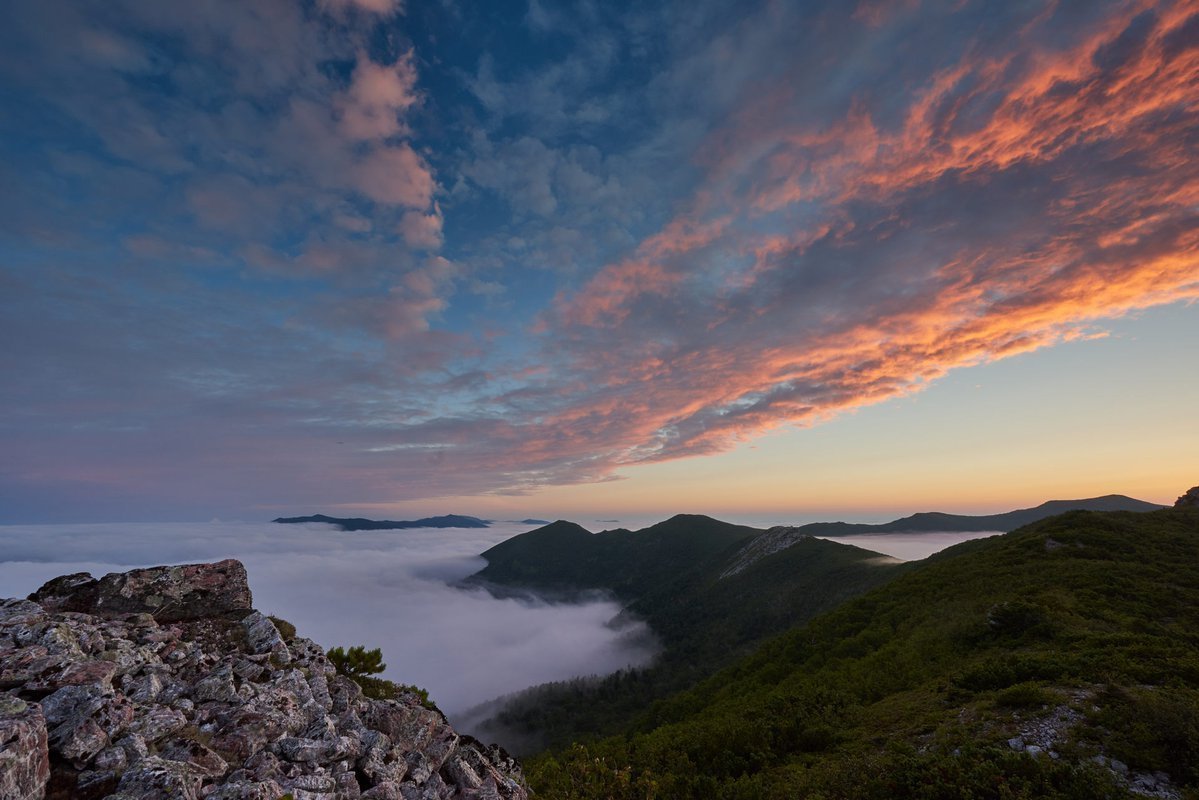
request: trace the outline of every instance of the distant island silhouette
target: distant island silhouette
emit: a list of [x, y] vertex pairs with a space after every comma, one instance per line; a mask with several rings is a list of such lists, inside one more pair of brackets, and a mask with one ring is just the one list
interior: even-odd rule
[[490, 522], [473, 516], [451, 514], [405, 521], [381, 520], [373, 520], [365, 518], [340, 518], [319, 514], [309, 516], [276, 518], [272, 522], [285, 524], [322, 523], [334, 525], [344, 531], [387, 530], [425, 528], [490, 528]]

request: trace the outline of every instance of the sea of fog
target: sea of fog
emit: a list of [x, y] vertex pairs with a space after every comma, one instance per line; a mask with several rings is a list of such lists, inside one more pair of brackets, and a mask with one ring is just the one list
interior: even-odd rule
[[381, 648], [388, 668], [383, 676], [428, 689], [432, 697], [450, 717], [488, 699], [541, 683], [583, 675], [602, 674], [649, 662], [653, 647], [643, 625], [610, 625], [621, 609], [610, 599], [568, 604], [517, 598], [496, 599], [482, 589], [463, 589], [450, 585], [485, 566], [478, 553], [533, 526], [501, 524], [485, 529], [419, 529], [375, 532], [343, 532], [326, 525], [285, 525], [266, 523], [0, 525], [0, 597], [23, 597], [56, 575], [86, 571], [96, 576], [143, 566], [239, 558], [247, 568], [256, 608], [295, 623], [299, 632], [326, 647], [361, 645]]
[[[137, 567], [239, 558], [246, 566], [257, 609], [293, 621], [300, 633], [326, 647], [361, 645], [381, 648], [388, 668], [383, 676], [424, 687], [452, 719], [486, 701], [537, 684], [579, 676], [608, 674], [621, 668], [648, 663], [653, 655], [652, 637], [641, 624], [614, 624], [620, 606], [604, 597], [576, 603], [548, 602], [526, 597], [495, 598], [484, 590], [453, 585], [485, 565], [478, 553], [533, 526], [502, 522], [485, 529], [421, 529], [346, 533], [321, 524], [211, 523], [0, 525], [0, 597], [23, 597], [56, 575], [86, 571], [96, 576]], [[872, 534], [831, 539], [907, 560], [921, 558], [959, 542], [988, 535], [984, 533]]]
[[850, 545], [877, 552], [905, 561], [922, 559], [942, 550], [962, 542], [998, 535], [1003, 532], [993, 531], [989, 532], [946, 532], [863, 534], [837, 537], [825, 536], [819, 538]]

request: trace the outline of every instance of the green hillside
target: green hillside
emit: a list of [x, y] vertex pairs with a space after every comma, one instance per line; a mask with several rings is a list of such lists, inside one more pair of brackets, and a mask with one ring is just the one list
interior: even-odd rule
[[546, 798], [1022, 798], [1125, 798], [1134, 782], [1159, 796], [1199, 798], [1199, 511], [1178, 509], [1145, 513], [1071, 512], [995, 538], [966, 543], [918, 565], [884, 585], [776, 639], [691, 690], [654, 705], [623, 735], [546, 754], [526, 763], [532, 786]]
[[643, 531], [591, 534], [571, 523], [562, 522], [513, 538], [485, 553], [491, 564], [477, 575], [540, 590], [607, 589], [623, 600], [629, 615], [647, 622], [663, 647], [651, 667], [617, 673], [600, 680], [577, 680], [538, 687], [508, 701], [504, 709], [479, 726], [480, 731], [522, 752], [623, 730], [653, 702], [690, 687], [752, 650], [756, 645], [892, 578], [907, 567], [869, 550], [806, 537], [759, 558], [733, 574], [726, 574], [751, 540], [772, 535], [699, 516], [679, 516]]
[[475, 580], [499, 585], [554, 590], [605, 589], [628, 601], [687, 572], [700, 569], [739, 543], [760, 533], [758, 529], [722, 522], [702, 515], [678, 515], [653, 526], [635, 532], [622, 529], [592, 534], [574, 523], [560, 521], [502, 542], [483, 553], [489, 564], [474, 576]]

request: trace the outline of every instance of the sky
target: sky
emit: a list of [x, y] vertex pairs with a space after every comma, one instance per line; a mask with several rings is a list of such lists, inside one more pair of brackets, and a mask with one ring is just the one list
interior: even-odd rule
[[882, 518], [928, 509], [982, 513], [1118, 491], [1165, 504], [1198, 481], [1199, 157], [1199, 2], [857, 0], [853, 2], [459, 2], [455, 0], [43, 1], [0, 8], [0, 523], [258, 519], [302, 513], [598, 518], [690, 512], [803, 520]]

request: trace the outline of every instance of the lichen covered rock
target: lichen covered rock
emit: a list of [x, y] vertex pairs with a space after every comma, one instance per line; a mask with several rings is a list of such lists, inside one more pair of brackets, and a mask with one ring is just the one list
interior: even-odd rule
[[50, 772], [47, 725], [41, 707], [36, 703], [29, 703], [11, 695], [0, 694], [0, 800], [30, 800], [43, 797]]
[[518, 766], [501, 751], [457, 734], [439, 711], [409, 693], [390, 700], [367, 699], [356, 684], [337, 673], [320, 646], [299, 636], [285, 636], [271, 619], [253, 610], [244, 568], [238, 561], [143, 569], [96, 579], [84, 572], [51, 580], [26, 600], [0, 600], [0, 800], [201, 798], [278, 800], [282, 795], [325, 800], [397, 798], [526, 800], [527, 794]]

